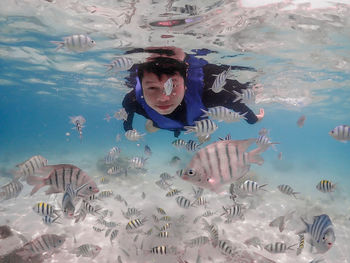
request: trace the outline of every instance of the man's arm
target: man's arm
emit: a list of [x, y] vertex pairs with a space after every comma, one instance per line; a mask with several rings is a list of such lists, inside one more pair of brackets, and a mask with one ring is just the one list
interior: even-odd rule
[[122, 105], [127, 113], [128, 114], [127, 119], [126, 121], [125, 119], [123, 123], [124, 131], [132, 130], [133, 129], [132, 125], [135, 111], [136, 111], [135, 104], [132, 98], [133, 92], [134, 91], [132, 91], [125, 95], [125, 96], [123, 100]]

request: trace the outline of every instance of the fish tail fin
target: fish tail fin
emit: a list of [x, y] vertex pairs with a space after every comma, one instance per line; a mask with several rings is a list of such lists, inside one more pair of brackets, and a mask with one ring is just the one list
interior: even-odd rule
[[62, 41], [49, 41], [52, 43], [57, 45], [57, 47], [55, 51], [57, 51], [62, 48], [64, 47], [64, 42]]
[[267, 191], [267, 192], [269, 191], [265, 189], [261, 189], [264, 187], [268, 185], [269, 184], [262, 184], [264, 185], [260, 185], [259, 188], [258, 186], [259, 190]]
[[234, 90], [233, 91], [234, 95], [236, 95], [236, 97], [233, 101], [233, 103], [238, 102], [236, 101], [242, 100], [242, 94]]
[[27, 183], [30, 185], [35, 185], [35, 186], [32, 190], [30, 194], [31, 195], [32, 195], [38, 191], [41, 187], [45, 186], [45, 178], [31, 175], [30, 174], [27, 178]]
[[291, 247], [297, 246], [299, 244], [297, 243], [292, 245], [287, 247], [287, 250], [295, 250]]
[[299, 192], [293, 192], [292, 195], [297, 199], [298, 199], [296, 195], [301, 193]]
[[185, 129], [187, 130], [183, 133], [185, 134], [192, 133], [190, 132], [195, 132], [195, 127], [193, 126], [184, 126], [184, 130]]
[[205, 109], [201, 109], [201, 111], [205, 114], [200, 117], [209, 117], [209, 111], [203, 110]]
[[254, 150], [252, 150], [252, 151], [248, 153], [248, 159], [249, 163], [255, 163], [259, 165], [262, 165], [264, 163], [264, 159], [259, 155], [259, 148], [258, 148]]

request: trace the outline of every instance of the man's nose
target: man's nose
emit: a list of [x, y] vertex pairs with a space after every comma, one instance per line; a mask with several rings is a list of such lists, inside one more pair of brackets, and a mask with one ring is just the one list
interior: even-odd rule
[[165, 92], [163, 92], [159, 95], [158, 100], [161, 101], [168, 101], [170, 98], [170, 96], [166, 95]]

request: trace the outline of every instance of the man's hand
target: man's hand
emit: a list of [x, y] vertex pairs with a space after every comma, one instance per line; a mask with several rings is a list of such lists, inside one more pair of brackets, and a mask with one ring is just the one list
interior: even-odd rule
[[257, 120], [260, 121], [263, 119], [264, 115], [265, 115], [264, 110], [263, 108], [260, 108], [259, 114], [258, 114], [255, 116], [259, 119]]

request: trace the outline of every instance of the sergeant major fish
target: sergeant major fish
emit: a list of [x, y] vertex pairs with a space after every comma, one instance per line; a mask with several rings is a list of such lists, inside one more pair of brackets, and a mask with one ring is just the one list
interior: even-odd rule
[[215, 142], [198, 151], [187, 166], [184, 172], [180, 175], [183, 180], [189, 181], [194, 184], [203, 188], [206, 188], [216, 192], [225, 184], [236, 181], [248, 173], [251, 163], [256, 163], [260, 165], [263, 163], [263, 159], [258, 154], [263, 151], [261, 148], [257, 148], [247, 153], [246, 150], [256, 139], [246, 139], [248, 140], [224, 141]]
[[0, 191], [0, 202], [14, 198], [18, 197], [18, 196], [21, 192], [23, 188], [23, 184], [17, 179], [12, 180], [12, 181], [5, 185], [1, 186]]
[[80, 115], [78, 116], [76, 116], [70, 117], [70, 122], [74, 124], [76, 126], [72, 129], [76, 129], [79, 134], [80, 140], [82, 140], [82, 130], [84, 127], [84, 125], [86, 121], [84, 117]]
[[109, 64], [105, 65], [107, 68], [107, 72], [114, 70], [115, 72], [128, 70], [132, 67], [134, 63], [132, 59], [127, 57], [117, 57]]
[[329, 134], [331, 136], [335, 139], [339, 141], [344, 143], [350, 140], [350, 126], [348, 125], [339, 125], [330, 131]]
[[50, 188], [46, 192], [46, 194], [61, 193], [65, 191], [67, 184], [71, 184], [73, 188], [77, 188], [87, 183], [86, 187], [79, 193], [81, 197], [91, 195], [99, 191], [97, 187], [95, 182], [83, 171], [79, 168], [73, 165], [69, 164], [60, 164], [56, 165], [51, 165], [43, 167], [37, 172], [45, 175], [44, 177], [34, 176], [27, 176], [27, 184], [36, 186], [31, 190], [30, 196], [37, 192], [40, 188], [49, 184]]
[[21, 177], [25, 180], [28, 175], [34, 175], [37, 170], [38, 170], [42, 167], [47, 165], [48, 161], [47, 159], [40, 155], [36, 155], [29, 158], [29, 159], [15, 166], [20, 170], [15, 172], [15, 178], [17, 178]]
[[197, 137], [201, 136], [205, 136], [211, 134], [216, 131], [216, 130], [218, 127], [212, 120], [208, 119], [203, 119], [205, 120], [195, 121], [195, 126], [184, 126], [184, 129], [186, 129], [185, 134], [193, 132], [195, 132]]
[[208, 108], [208, 111], [202, 109], [202, 110], [204, 113], [205, 114], [201, 117], [209, 117], [220, 122], [224, 121], [225, 122], [229, 123], [233, 122], [237, 122], [241, 120], [242, 119], [246, 119], [245, 116], [247, 112], [243, 114], [241, 114], [234, 112], [227, 108], [222, 106], [218, 106], [216, 107]]
[[134, 128], [133, 130], [129, 130], [125, 132], [125, 136], [128, 140], [133, 141], [137, 141], [144, 137], [146, 135], [145, 133], [141, 134], [136, 130]]
[[312, 224], [307, 223], [302, 217], [301, 219], [307, 228], [297, 234], [308, 233], [311, 235], [311, 245], [317, 249], [318, 253], [324, 253], [328, 251], [333, 245], [336, 239], [333, 227], [333, 225], [328, 215], [324, 214], [317, 216], [314, 217], [313, 222]]
[[56, 49], [56, 51], [64, 47], [65, 47], [69, 50], [75, 52], [83, 52], [88, 50], [92, 48], [96, 45], [95, 41], [90, 38], [89, 36], [81, 34], [77, 35], [73, 35], [66, 37], [63, 38], [63, 41], [52, 41], [50, 42], [58, 45]]
[[226, 85], [226, 81], [228, 74], [231, 70], [231, 67], [228, 68], [228, 69], [222, 72], [218, 75], [216, 77], [211, 88], [211, 90], [215, 93], [219, 93], [223, 90], [225, 90], [224, 87]]

